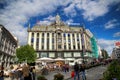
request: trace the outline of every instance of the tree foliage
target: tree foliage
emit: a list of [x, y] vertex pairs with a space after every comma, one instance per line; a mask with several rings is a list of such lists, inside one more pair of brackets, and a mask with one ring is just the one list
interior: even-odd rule
[[106, 59], [109, 57], [107, 51], [103, 49], [101, 50], [102, 54], [102, 56], [105, 60]]
[[120, 65], [118, 61], [116, 60], [112, 62], [108, 67], [106, 71], [105, 73], [104, 71], [104, 76], [103, 80], [113, 80], [113, 78], [117, 78], [115, 79], [120, 80]]
[[26, 60], [27, 63], [31, 63], [35, 62], [35, 60], [37, 56], [35, 50], [33, 49], [34, 48], [28, 45], [23, 45], [25, 46], [22, 46], [16, 50], [16, 54], [18, 59], [18, 62], [25, 62]]

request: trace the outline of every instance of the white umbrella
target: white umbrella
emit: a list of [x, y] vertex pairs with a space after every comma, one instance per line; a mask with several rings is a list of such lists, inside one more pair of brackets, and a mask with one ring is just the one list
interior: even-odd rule
[[65, 59], [59, 57], [53, 60], [57, 61], [64, 61]]
[[45, 57], [37, 59], [37, 61], [41, 61], [50, 62], [54, 60], [52, 58]]
[[73, 58], [67, 58], [64, 60], [71, 61], [76, 60]]

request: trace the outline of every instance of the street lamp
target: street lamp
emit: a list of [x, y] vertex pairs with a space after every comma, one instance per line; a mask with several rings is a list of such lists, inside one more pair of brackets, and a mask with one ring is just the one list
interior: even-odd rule
[[85, 49], [85, 45], [84, 40], [85, 42], [84, 37], [84, 35], [85, 29], [86, 28], [82, 27], [81, 37], [82, 45], [82, 55], [83, 63], [85, 63], [84, 58]]

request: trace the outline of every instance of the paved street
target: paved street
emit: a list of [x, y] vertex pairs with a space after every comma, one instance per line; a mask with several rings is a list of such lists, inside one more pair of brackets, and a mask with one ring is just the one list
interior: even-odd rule
[[[86, 70], [86, 74], [87, 80], [100, 80], [98, 79], [102, 78], [103, 75], [102, 75], [105, 70], [106, 70], [106, 66], [97, 66], [99, 67], [95, 67], [88, 70]], [[53, 80], [54, 76], [57, 72], [53, 72], [49, 73], [49, 75], [45, 76], [48, 80]], [[72, 80], [74, 80], [70, 78], [70, 75], [71, 71], [66, 73], [62, 72], [59, 72], [63, 74], [65, 79]], [[69, 78], [71, 79], [68, 79]]]
[[[86, 74], [87, 80], [100, 80], [98, 79], [102, 78], [103, 75], [102, 75], [105, 70], [106, 70], [106, 66], [97, 66], [99, 67], [95, 67], [88, 70], [86, 70]], [[50, 72], [49, 75], [44, 76], [48, 79], [46, 80], [53, 80], [54, 79], [54, 75], [58, 73], [59, 71], [52, 71], [54, 72]], [[64, 79], [70, 80], [74, 80], [70, 78], [71, 71], [66, 73], [64, 72], [60, 72], [60, 73], [64, 75]], [[11, 80], [9, 78], [5, 78], [5, 80]]]

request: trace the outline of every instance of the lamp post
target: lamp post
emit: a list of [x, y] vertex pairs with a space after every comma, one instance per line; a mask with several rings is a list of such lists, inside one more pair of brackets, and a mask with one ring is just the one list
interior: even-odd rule
[[86, 28], [82, 27], [81, 37], [82, 45], [82, 56], [83, 62], [81, 63], [85, 63], [84, 58], [85, 49], [84, 36], [85, 29]]

